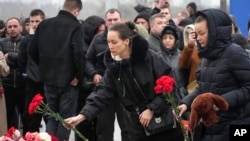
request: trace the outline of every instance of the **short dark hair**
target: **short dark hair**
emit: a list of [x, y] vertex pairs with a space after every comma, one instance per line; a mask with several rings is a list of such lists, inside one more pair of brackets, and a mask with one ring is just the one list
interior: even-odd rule
[[80, 0], [65, 0], [63, 6], [63, 8], [71, 11], [77, 8], [77, 9], [82, 10], [82, 1]]
[[30, 16], [39, 16], [44, 20], [45, 19], [45, 15], [43, 11], [40, 9], [34, 9], [30, 12]]
[[108, 10], [107, 10], [105, 14], [105, 18], [109, 12], [110, 13], [112, 14], [116, 12], [121, 16], [119, 17], [122, 17], [121, 13], [118, 9], [112, 8]]

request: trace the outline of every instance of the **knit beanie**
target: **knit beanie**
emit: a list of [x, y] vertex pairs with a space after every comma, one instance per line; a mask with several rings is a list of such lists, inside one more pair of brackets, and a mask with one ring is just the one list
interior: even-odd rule
[[164, 35], [167, 34], [172, 34], [175, 38], [175, 40], [178, 40], [178, 36], [176, 27], [171, 25], [166, 25], [168, 26], [165, 26], [162, 32], [160, 37], [163, 38]]
[[135, 17], [134, 22], [136, 22], [138, 18], [142, 18], [145, 19], [149, 24], [149, 20], [150, 16], [148, 13], [142, 12], [140, 13]]

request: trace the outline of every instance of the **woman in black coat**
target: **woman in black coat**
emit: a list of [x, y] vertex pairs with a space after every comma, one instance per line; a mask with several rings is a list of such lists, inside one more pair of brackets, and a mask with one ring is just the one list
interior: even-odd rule
[[205, 128], [200, 140], [198, 141], [230, 141], [229, 134], [230, 125], [250, 124], [250, 60], [247, 53], [243, 48], [232, 42], [231, 38], [232, 22], [228, 14], [218, 9], [208, 9], [197, 12], [197, 17], [195, 21], [195, 30], [197, 34], [198, 50], [198, 54], [202, 59], [200, 67], [197, 71], [197, 78], [199, 86], [194, 92], [182, 99], [182, 103], [179, 107], [182, 113], [190, 109], [190, 107], [193, 101], [198, 95], [208, 92], [222, 96], [227, 102], [230, 108], [226, 111], [220, 111], [217, 106], [214, 109], [219, 117], [219, 121], [211, 126]]
[[[165, 99], [161, 96], [154, 93], [154, 88], [156, 80], [163, 75], [167, 75], [170, 73], [170, 69], [167, 65], [163, 65], [164, 63], [162, 59], [157, 55], [155, 53], [148, 50], [148, 44], [146, 40], [135, 32], [135, 25], [129, 22], [127, 23], [118, 23], [109, 28], [107, 39], [109, 48], [105, 54], [105, 58], [104, 61], [107, 68], [103, 78], [87, 99], [86, 104], [78, 115], [64, 120], [69, 124], [74, 126], [85, 120], [91, 120], [100, 112], [102, 108], [109, 104], [112, 99], [116, 96], [120, 97], [125, 113], [125, 121], [128, 126], [131, 141], [182, 141], [184, 140], [179, 125], [176, 127], [166, 131], [156, 134], [147, 136], [144, 129], [149, 123], [154, 113], [159, 111], [162, 112], [166, 110], [171, 110]], [[136, 107], [140, 107], [140, 115], [136, 111]]]

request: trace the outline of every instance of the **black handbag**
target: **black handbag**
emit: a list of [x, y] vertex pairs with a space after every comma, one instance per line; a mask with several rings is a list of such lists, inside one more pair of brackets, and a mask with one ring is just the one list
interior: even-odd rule
[[163, 132], [177, 127], [177, 124], [175, 119], [171, 111], [169, 110], [170, 111], [159, 114], [154, 114], [150, 122], [148, 127], [144, 128], [145, 130], [145, 132], [147, 136]]

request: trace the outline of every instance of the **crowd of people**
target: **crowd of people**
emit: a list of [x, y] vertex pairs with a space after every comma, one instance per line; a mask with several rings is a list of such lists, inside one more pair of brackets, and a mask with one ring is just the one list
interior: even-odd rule
[[[174, 17], [171, 12], [171, 4], [166, 0], [156, 0], [153, 10], [140, 11], [134, 19], [124, 20], [120, 10], [113, 8], [107, 10], [104, 17], [92, 15], [83, 20], [76, 19], [84, 6], [81, 0], [65, 0], [62, 8], [55, 17], [47, 19], [42, 9], [33, 9], [28, 18], [23, 21], [16, 17], [11, 17], [5, 22], [0, 20], [0, 122], [0, 137], [11, 127], [22, 128], [22, 134], [29, 132], [39, 132], [42, 118], [45, 122], [47, 132], [52, 133], [62, 141], [69, 140], [70, 131], [69, 126], [74, 126], [91, 141], [113, 141], [115, 117], [117, 118], [121, 132], [121, 141], [185, 141], [179, 123], [171, 129], [150, 135], [146, 134], [145, 129], [149, 124], [154, 114], [159, 114], [172, 109], [162, 95], [155, 95], [154, 88], [157, 79], [164, 75], [172, 76], [175, 80], [174, 94], [179, 104], [180, 115], [172, 115], [176, 117], [181, 116], [188, 120], [191, 106], [196, 97], [207, 92], [220, 96], [226, 100], [229, 106], [228, 111], [222, 111], [214, 105], [214, 109], [219, 117], [219, 122], [207, 127], [203, 127], [200, 135], [190, 133], [191, 141], [229, 141], [229, 131], [230, 125], [250, 124], [249, 108], [250, 98], [250, 53], [250, 19], [248, 25], [249, 36], [245, 38], [238, 27], [234, 16], [218, 9], [208, 9], [200, 10], [194, 2], [188, 3], [185, 8]], [[54, 119], [46, 117], [40, 114], [28, 115], [29, 104], [34, 96], [38, 93], [45, 97], [45, 101], [52, 110], [58, 113], [64, 118], [67, 126]], [[79, 141], [82, 140], [76, 135], [74, 140]]]

